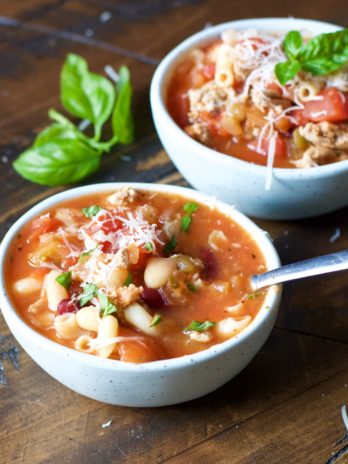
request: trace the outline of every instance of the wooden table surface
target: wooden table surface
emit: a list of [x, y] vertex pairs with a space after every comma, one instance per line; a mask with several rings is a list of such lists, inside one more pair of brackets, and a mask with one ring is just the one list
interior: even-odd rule
[[[181, 405], [156, 409], [134, 409], [110, 406], [87, 399], [69, 390], [51, 378], [29, 358], [17, 344], [0, 315], [0, 463], [104, 464], [113, 463], [171, 463], [316, 464], [348, 462], [348, 441], [336, 442], [347, 433], [341, 418], [341, 406], [348, 401], [348, 274], [340, 273], [286, 286], [276, 327], [263, 349], [243, 372], [219, 390], [201, 399]], [[348, 26], [347, 0], [262, 0], [225, 1], [203, 0], [118, 0], [0, 0], [0, 183], [1, 187], [0, 236], [4, 234], [13, 222], [37, 202], [62, 189], [40, 187], [17, 177], [10, 163], [47, 123], [47, 108], [59, 106], [59, 71], [67, 52], [77, 52], [87, 59], [93, 70], [101, 72], [107, 63], [117, 67], [124, 62], [131, 69], [135, 91], [136, 143], [105, 156], [100, 170], [87, 182], [134, 181], [186, 184], [163, 150], [154, 130], [149, 107], [149, 84], [157, 62], [178, 42], [207, 24], [248, 17], [275, 16], [293, 16], [320, 19]], [[316, 219], [288, 222], [255, 221], [270, 233], [284, 263], [334, 251], [348, 247], [348, 208]], [[341, 233], [337, 241], [330, 240], [338, 229]], [[111, 420], [109, 428], [101, 426]]]

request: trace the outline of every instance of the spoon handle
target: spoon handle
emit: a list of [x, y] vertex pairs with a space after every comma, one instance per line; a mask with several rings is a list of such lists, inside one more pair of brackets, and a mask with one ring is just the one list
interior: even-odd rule
[[251, 282], [252, 286], [255, 291], [264, 287], [285, 282], [322, 274], [348, 269], [348, 250], [342, 251], [309, 259], [283, 266], [259, 275], [255, 275], [251, 277]]

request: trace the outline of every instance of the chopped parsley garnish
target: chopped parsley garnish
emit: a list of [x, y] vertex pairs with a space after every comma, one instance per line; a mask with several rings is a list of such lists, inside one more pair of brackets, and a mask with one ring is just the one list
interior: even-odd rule
[[201, 332], [205, 331], [215, 326], [216, 324], [216, 322], [208, 321], [208, 320], [203, 322], [197, 321], [192, 321], [190, 325], [184, 329], [184, 332], [194, 331]]
[[150, 328], [155, 326], [159, 324], [161, 322], [162, 318], [162, 316], [161, 315], [156, 313], [153, 317], [153, 318], [150, 325], [149, 326]]
[[79, 261], [83, 259], [84, 257], [88, 257], [89, 256], [97, 249], [99, 245], [98, 244], [95, 248], [85, 251], [80, 254]]
[[184, 215], [181, 220], [181, 230], [184, 232], [188, 232], [189, 228], [191, 224], [192, 220], [191, 216], [187, 215]]
[[144, 246], [144, 247], [147, 251], [152, 252], [154, 248], [153, 247], [152, 243], [151, 242], [147, 242]]
[[84, 208], [82, 208], [82, 211], [84, 215], [88, 218], [91, 218], [98, 214], [98, 212], [102, 209], [100, 206], [96, 205], [91, 205], [91, 206]]
[[133, 280], [132, 275], [129, 271], [128, 274], [128, 275], [123, 284], [123, 286], [128, 286], [133, 283]]
[[197, 204], [193, 202], [189, 202], [184, 205], [183, 209], [186, 214], [181, 218], [181, 230], [186, 233], [187, 233], [190, 227], [192, 220], [192, 214], [196, 212], [199, 208]]
[[99, 290], [98, 293], [98, 298], [100, 305], [101, 313], [102, 317], [112, 314], [116, 312], [117, 312], [117, 307], [113, 304], [110, 301], [106, 294], [105, 294]]
[[186, 285], [188, 289], [189, 290], [193, 293], [197, 292], [198, 290], [196, 286], [190, 282], [189, 281]]
[[83, 306], [87, 304], [92, 298], [96, 297], [98, 292], [98, 288], [95, 284], [91, 283], [89, 283], [82, 285], [82, 286], [84, 290], [82, 294], [80, 296], [80, 306]]
[[169, 255], [175, 249], [176, 245], [176, 240], [175, 236], [172, 236], [168, 242], [165, 245], [163, 249], [163, 252], [167, 255]]
[[70, 288], [72, 281], [72, 279], [71, 272], [64, 272], [56, 277], [56, 282], [57, 282], [67, 290]]
[[185, 204], [183, 208], [184, 212], [189, 213], [187, 214], [192, 214], [197, 211], [199, 207], [198, 206], [196, 203], [192, 202], [189, 202]]

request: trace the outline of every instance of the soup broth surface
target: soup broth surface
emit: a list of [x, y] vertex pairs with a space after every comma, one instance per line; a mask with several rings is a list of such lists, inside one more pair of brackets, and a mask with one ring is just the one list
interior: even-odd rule
[[8, 293], [17, 311], [28, 324], [45, 336], [66, 346], [99, 356], [137, 363], [177, 357], [197, 352], [237, 335], [253, 320], [264, 301], [264, 292], [251, 293], [249, 282], [250, 276], [265, 271], [265, 261], [256, 243], [239, 225], [215, 208], [188, 199], [178, 195], [124, 189], [119, 191], [90, 195], [61, 203], [45, 212], [25, 225], [9, 250], [5, 269]]

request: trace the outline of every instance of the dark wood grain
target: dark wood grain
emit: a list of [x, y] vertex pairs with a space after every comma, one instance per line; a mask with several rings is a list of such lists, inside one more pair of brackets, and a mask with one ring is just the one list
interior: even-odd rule
[[[17, 345], [0, 316], [0, 389], [0, 463], [103, 464], [123, 462], [136, 463], [210, 463], [277, 464], [284, 463], [323, 464], [346, 443], [335, 444], [345, 431], [340, 415], [341, 404], [348, 403], [348, 337], [347, 272], [286, 286], [276, 329], [254, 361], [238, 376], [216, 392], [187, 404], [152, 410], [112, 407], [84, 398], [60, 385], [43, 371], [19, 348], [19, 367], [9, 354]], [[85, 182], [136, 181], [186, 184], [163, 150], [154, 130], [148, 100], [149, 84], [157, 62], [182, 39], [209, 24], [242, 17], [285, 16], [311, 17], [348, 25], [348, 10], [345, 0], [322, 1], [308, 0], [218, 2], [211, 0], [118, 1], [108, 0], [36, 0], [18, 2], [0, 0], [0, 182], [1, 186], [0, 237], [23, 212], [42, 199], [64, 188], [47, 188], [33, 185], [18, 177], [11, 168], [11, 162], [33, 139], [36, 133], [48, 124], [47, 111], [50, 107], [59, 108], [59, 71], [66, 53], [75, 52], [85, 56], [93, 70], [101, 72], [107, 63], [117, 67], [123, 63], [131, 68], [134, 85], [134, 110], [136, 117], [136, 142], [130, 146], [119, 148], [104, 157], [101, 169]], [[255, 221], [270, 233], [284, 263], [348, 247], [348, 208], [316, 219], [287, 222]], [[336, 242], [329, 241], [338, 227], [341, 234]], [[109, 12], [106, 22], [100, 15]], [[110, 419], [111, 427], [101, 428]], [[348, 462], [344, 455], [338, 463]]]

